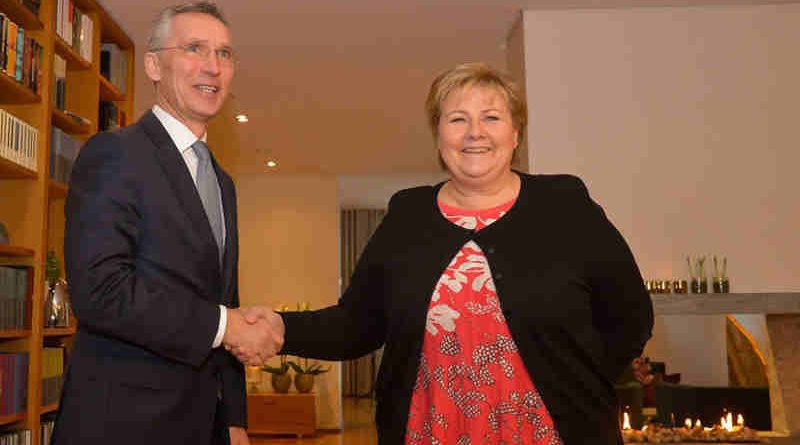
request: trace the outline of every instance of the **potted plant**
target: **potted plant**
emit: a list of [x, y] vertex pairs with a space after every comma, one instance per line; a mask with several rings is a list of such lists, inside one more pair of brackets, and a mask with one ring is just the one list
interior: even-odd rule
[[319, 363], [314, 363], [309, 366], [308, 359], [303, 359], [303, 366], [293, 361], [287, 361], [288, 365], [295, 371], [294, 383], [298, 392], [303, 393], [309, 393], [313, 388], [315, 376], [326, 372], [330, 370], [330, 367], [324, 367]]
[[271, 383], [274, 391], [278, 393], [287, 393], [291, 385], [292, 381], [291, 377], [288, 372], [289, 370], [289, 365], [285, 356], [281, 354], [280, 359], [280, 366], [276, 367], [265, 365], [261, 367], [262, 371], [266, 372], [271, 374]]

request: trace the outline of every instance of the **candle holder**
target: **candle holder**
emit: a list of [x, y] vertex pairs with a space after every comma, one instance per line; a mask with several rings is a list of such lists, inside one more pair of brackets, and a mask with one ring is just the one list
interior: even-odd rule
[[705, 256], [699, 256], [695, 261], [694, 266], [691, 264], [690, 257], [687, 257], [687, 261], [689, 265], [691, 280], [691, 293], [708, 293], [708, 285], [705, 272]]
[[693, 278], [691, 281], [691, 293], [707, 293], [708, 289], [707, 280], [704, 279], [700, 280]]
[[672, 283], [672, 289], [673, 293], [680, 294], [686, 294], [688, 291], [688, 284], [686, 280], [680, 280], [674, 279]]
[[729, 280], [727, 276], [727, 258], [723, 256], [721, 263], [721, 267], [716, 254], [713, 258], [714, 274], [712, 280], [714, 293], [730, 293], [730, 287]]
[[730, 293], [730, 284], [728, 278], [717, 277], [713, 277], [713, 293]]

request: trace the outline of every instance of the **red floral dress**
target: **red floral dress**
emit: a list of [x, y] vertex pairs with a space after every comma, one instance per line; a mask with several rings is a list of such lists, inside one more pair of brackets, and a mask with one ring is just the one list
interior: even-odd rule
[[[406, 436], [406, 445], [436, 445], [513, 444], [558, 445], [562, 443], [550, 417], [522, 361], [504, 318], [486, 257], [475, 242], [469, 241], [457, 253], [438, 281], [430, 302], [419, 369], [412, 397]], [[440, 210], [452, 223], [468, 229], [480, 230], [503, 216], [514, 205], [512, 201], [495, 208], [475, 211], [461, 210], [439, 203]]]

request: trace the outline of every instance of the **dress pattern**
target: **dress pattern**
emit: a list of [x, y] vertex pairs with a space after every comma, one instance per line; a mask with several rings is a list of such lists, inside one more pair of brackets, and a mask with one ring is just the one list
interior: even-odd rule
[[[509, 330], [495, 289], [490, 266], [481, 248], [470, 240], [460, 250], [440, 277], [432, 296], [426, 320], [426, 328], [419, 369], [412, 396], [405, 441], [407, 445], [443, 445], [508, 444], [563, 445], [552, 420], [525, 368]], [[503, 216], [514, 205], [512, 201], [498, 207], [476, 211], [458, 209], [439, 203], [440, 212], [452, 223], [468, 229], [481, 230]]]

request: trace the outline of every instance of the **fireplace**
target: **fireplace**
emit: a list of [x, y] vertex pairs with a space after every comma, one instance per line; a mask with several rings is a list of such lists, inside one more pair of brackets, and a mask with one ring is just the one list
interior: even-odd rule
[[[767, 366], [768, 388], [708, 388], [665, 385], [658, 389], [663, 406], [656, 410], [656, 417], [665, 425], [664, 436], [675, 433], [674, 437], [659, 443], [684, 443], [710, 441], [734, 443], [746, 441], [775, 444], [800, 445], [800, 293], [796, 292], [772, 293], [691, 294], [675, 295], [652, 295], [656, 315], [689, 315], [765, 314], [770, 349], [767, 354]], [[710, 437], [711, 433], [737, 429], [746, 432], [738, 437]], [[648, 434], [646, 427], [645, 432], [632, 428], [622, 432], [632, 441]], [[755, 429], [759, 430], [756, 438], [748, 437]], [[742, 414], [742, 423], [737, 422], [738, 414]]]

